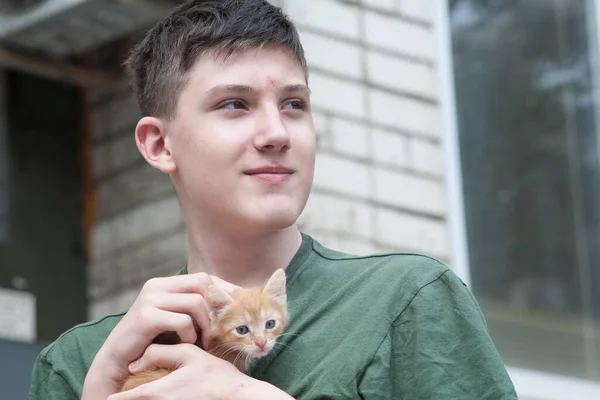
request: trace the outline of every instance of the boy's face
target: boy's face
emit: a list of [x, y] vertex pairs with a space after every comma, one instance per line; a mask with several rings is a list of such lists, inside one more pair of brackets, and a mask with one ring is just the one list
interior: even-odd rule
[[242, 230], [246, 228], [264, 230], [281, 229], [294, 223], [306, 204], [313, 178], [316, 145], [308, 91], [303, 70], [290, 52], [282, 48], [265, 48], [259, 51], [252, 49], [234, 54], [225, 61], [217, 60], [210, 54], [201, 56], [189, 73], [189, 82], [180, 95], [175, 118], [166, 125], [165, 147], [170, 151], [174, 168], [173, 177], [184, 211], [201, 220], [209, 221]]

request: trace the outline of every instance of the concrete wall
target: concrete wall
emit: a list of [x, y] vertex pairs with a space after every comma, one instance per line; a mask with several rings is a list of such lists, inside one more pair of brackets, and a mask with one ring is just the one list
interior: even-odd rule
[[[299, 27], [311, 71], [310, 82], [316, 130], [320, 139], [313, 193], [300, 220], [301, 228], [328, 246], [357, 254], [386, 251], [411, 251], [424, 252], [446, 261], [450, 259], [446, 220], [446, 205], [440, 132], [440, 113], [437, 102], [436, 52], [434, 34], [432, 0], [376, 0], [350, 1], [306, 0], [272, 1], [283, 7]], [[97, 221], [93, 233], [89, 291], [93, 302], [89, 313], [92, 318], [127, 307], [134, 298], [141, 284], [151, 276], [172, 273], [184, 266], [186, 259], [186, 241], [183, 220], [169, 179], [147, 166], [135, 148], [133, 129], [140, 114], [129, 92], [124, 90], [112, 94], [93, 98], [94, 163], [97, 194]]]

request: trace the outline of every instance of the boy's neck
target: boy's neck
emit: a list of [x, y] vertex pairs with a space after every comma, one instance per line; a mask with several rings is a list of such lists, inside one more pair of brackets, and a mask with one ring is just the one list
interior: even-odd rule
[[230, 236], [214, 234], [208, 235], [194, 235], [193, 232], [188, 232], [188, 273], [206, 272], [238, 286], [262, 286], [277, 268], [286, 268], [298, 250], [302, 242], [302, 236], [295, 224], [285, 229], [252, 236]]

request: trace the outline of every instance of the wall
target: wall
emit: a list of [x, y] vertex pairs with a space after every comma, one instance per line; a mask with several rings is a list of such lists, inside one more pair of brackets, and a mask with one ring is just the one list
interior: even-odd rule
[[[315, 123], [319, 144], [313, 193], [299, 222], [303, 230], [327, 245], [340, 250], [358, 254], [386, 251], [418, 251], [449, 261], [442, 151], [441, 147], [432, 0], [365, 0], [361, 1], [281, 0], [273, 2], [284, 7], [299, 28], [311, 71], [310, 80]], [[109, 95], [94, 96], [91, 105], [93, 112], [94, 170], [97, 194], [96, 222], [92, 237], [92, 261], [90, 266], [89, 293], [92, 299], [90, 317], [96, 317], [128, 306], [145, 280], [157, 274], [170, 274], [184, 266], [186, 258], [186, 239], [182, 217], [169, 179], [145, 164], [135, 147], [133, 131], [140, 113], [126, 89]]]

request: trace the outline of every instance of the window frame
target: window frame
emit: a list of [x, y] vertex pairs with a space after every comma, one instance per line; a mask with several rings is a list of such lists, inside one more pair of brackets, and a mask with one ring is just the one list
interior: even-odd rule
[[[10, 233], [11, 228], [10, 223], [10, 193], [8, 192], [10, 188], [10, 174], [8, 158], [8, 147], [7, 139], [8, 135], [7, 128], [7, 121], [8, 116], [6, 96], [6, 83], [5, 70], [0, 67], [0, 204], [5, 203], [8, 207], [5, 211], [0, 207], [0, 218], [6, 218], [4, 227], [8, 230], [4, 233], [2, 225], [0, 225], [0, 244], [10, 241]], [[6, 193], [2, 192], [2, 185], [6, 185]], [[6, 196], [5, 199], [1, 197]], [[2, 214], [7, 213], [6, 216]]]
[[[437, 49], [437, 63], [438, 95], [441, 118], [441, 130], [440, 134], [443, 139], [446, 195], [447, 203], [447, 220], [451, 254], [451, 269], [470, 287], [471, 283], [465, 217], [460, 156], [460, 151], [454, 82], [454, 74], [449, 9], [449, 0], [433, 0], [434, 15], [432, 28], [434, 32]], [[519, 398], [526, 400], [563, 400], [600, 398], [600, 382], [557, 375], [542, 371], [522, 368], [514, 365], [507, 364], [506, 368], [515, 386]], [[596, 55], [600, 54], [600, 0], [593, 0], [593, 12], [589, 13], [594, 30], [592, 34], [597, 38]], [[595, 80], [600, 91], [600, 69]], [[600, 121], [600, 109], [596, 120]]]

